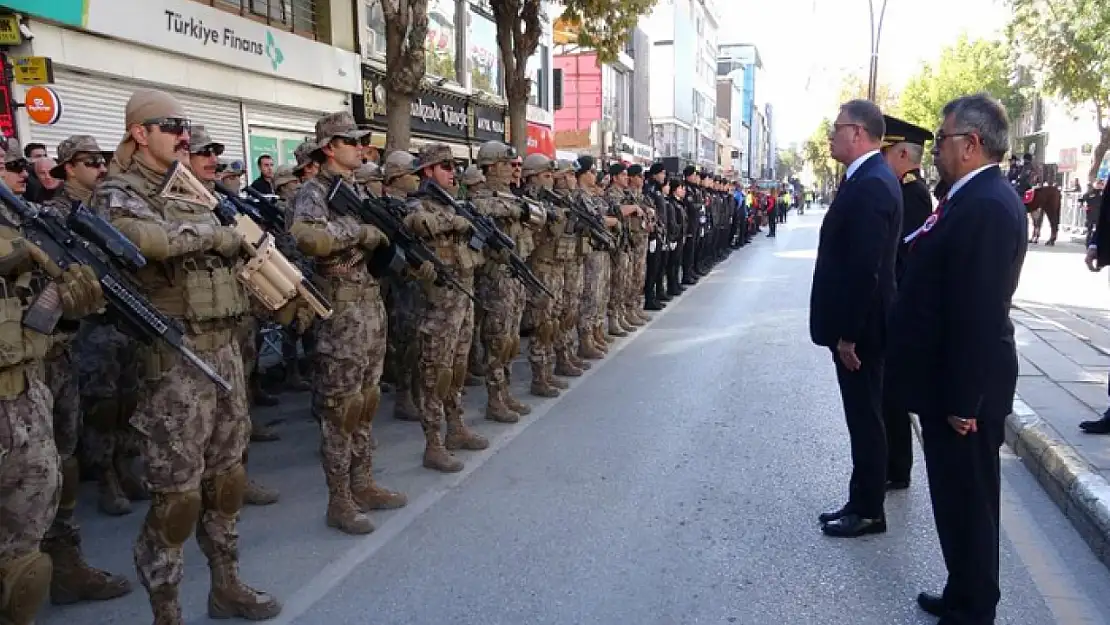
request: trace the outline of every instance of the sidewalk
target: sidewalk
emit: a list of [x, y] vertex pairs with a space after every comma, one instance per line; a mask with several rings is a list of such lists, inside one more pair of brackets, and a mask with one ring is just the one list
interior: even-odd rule
[[[1099, 418], [1110, 402], [1107, 395], [1107, 377], [1110, 372], [1110, 309], [1015, 301], [1011, 316], [1015, 324], [1019, 357], [1018, 400], [1007, 424], [1006, 440], [1034, 474], [1050, 496], [1065, 513], [1103, 563], [1110, 565], [1110, 437], [1086, 435], [1077, 427], [1080, 421]], [[1101, 276], [1101, 288], [1106, 289], [1105, 276]]]

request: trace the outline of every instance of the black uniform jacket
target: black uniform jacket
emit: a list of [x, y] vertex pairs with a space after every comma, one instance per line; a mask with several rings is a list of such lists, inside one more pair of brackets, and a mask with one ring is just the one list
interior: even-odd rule
[[1018, 368], [1013, 326], [1009, 316], [1012, 295], [1016, 290], [1027, 246], [1025, 205], [996, 165], [975, 175], [944, 203], [934, 225], [915, 239], [890, 317], [886, 382], [909, 410], [922, 415], [1002, 419], [1011, 412]]
[[[912, 170], [904, 175], [902, 179], [903, 206], [902, 239], [920, 228], [933, 210], [932, 198], [927, 185], [921, 177], [921, 170]], [[896, 279], [900, 281], [904, 271], [907, 255], [912, 244], [900, 242], [896, 266]]]
[[1090, 244], [1098, 247], [1097, 248], [1098, 267], [1102, 267], [1110, 265], [1110, 188], [1102, 192], [1102, 201], [1094, 233]]
[[856, 344], [859, 351], [874, 352], [883, 348], [886, 318], [895, 292], [894, 271], [902, 217], [902, 193], [899, 181], [880, 154], [876, 154], [863, 163], [853, 175], [842, 184], [822, 223], [811, 291], [809, 320], [811, 339], [816, 345], [834, 347], [840, 339]]

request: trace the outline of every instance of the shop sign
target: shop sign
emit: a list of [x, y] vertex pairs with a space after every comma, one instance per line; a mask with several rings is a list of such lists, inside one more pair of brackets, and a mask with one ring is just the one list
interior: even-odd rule
[[56, 92], [51, 88], [40, 86], [33, 86], [26, 91], [24, 103], [28, 116], [32, 122], [43, 125], [52, 125], [60, 119], [63, 109], [62, 101]]
[[47, 57], [12, 57], [13, 74], [16, 82], [23, 85], [33, 85], [50, 84], [54, 82], [53, 68], [51, 59]]
[[145, 0], [141, 2], [121, 2], [117, 0], [88, 0], [87, 30], [127, 41], [281, 78], [346, 92], [358, 92], [360, 57], [355, 54], [321, 43], [190, 0]]
[[[467, 139], [471, 121], [468, 106], [464, 101], [428, 93], [419, 93], [413, 100], [410, 107], [410, 125], [413, 132], [465, 140]], [[358, 123], [363, 124], [373, 123], [386, 125], [387, 109], [385, 99], [385, 89], [381, 78], [368, 73], [364, 76], [362, 92], [354, 98], [354, 115]]]
[[19, 21], [15, 15], [8, 14], [6, 15], [0, 15], [0, 45], [11, 46], [19, 46], [22, 42], [22, 36], [19, 27]]
[[479, 141], [506, 141], [506, 128], [507, 124], [504, 110], [498, 108], [473, 105], [472, 108], [470, 136]]
[[553, 159], [556, 157], [554, 134], [551, 128], [532, 123], [528, 123], [527, 128], [527, 154], [542, 154]]
[[[86, 0], [4, 0], [2, 4], [5, 8], [15, 12], [52, 21], [66, 25], [82, 27], [85, 23], [85, 16]], [[6, 35], [4, 28], [0, 24], [0, 44], [9, 45], [7, 41], [3, 40]], [[18, 26], [14, 35], [19, 36]]]

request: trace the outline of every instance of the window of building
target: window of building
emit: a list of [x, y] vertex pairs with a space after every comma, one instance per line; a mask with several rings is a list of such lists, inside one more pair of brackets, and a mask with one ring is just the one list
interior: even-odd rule
[[631, 131], [631, 122], [630, 113], [631, 103], [630, 80], [628, 74], [618, 71], [614, 71], [613, 75], [614, 79], [613, 90], [615, 107], [613, 119], [615, 120], [617, 132], [622, 135], [628, 135]]
[[540, 44], [534, 54], [528, 59], [527, 71], [532, 84], [529, 99], [529, 104], [546, 110], [550, 110], [549, 82], [547, 78], [549, 66], [548, 46]]
[[312, 39], [318, 39], [316, 16], [316, 0], [194, 0], [200, 3], [240, 15], [266, 24], [275, 29], [294, 33]]
[[364, 29], [365, 33], [363, 55], [384, 57], [386, 52], [386, 34], [384, 16], [381, 5], [379, 0], [365, 0], [365, 20]]
[[428, 7], [428, 30], [425, 42], [426, 56], [426, 73], [430, 76], [456, 80], [457, 76], [455, 63], [456, 59], [456, 3], [452, 0], [430, 0]]
[[469, 15], [468, 26], [469, 49], [467, 55], [467, 68], [470, 74], [472, 89], [503, 96], [501, 67], [495, 21], [471, 10]]

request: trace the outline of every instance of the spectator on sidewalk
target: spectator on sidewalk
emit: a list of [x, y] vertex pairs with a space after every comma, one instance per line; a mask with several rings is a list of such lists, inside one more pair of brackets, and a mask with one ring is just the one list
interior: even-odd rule
[[274, 160], [270, 155], [265, 154], [257, 158], [257, 163], [260, 173], [258, 177], [251, 183], [250, 187], [262, 194], [271, 195], [275, 195], [276, 191], [274, 185], [274, 171], [275, 167]]
[[1086, 244], [1091, 245], [1094, 231], [1099, 219], [1100, 211], [1104, 190], [1104, 181], [1100, 180], [1096, 180], [1089, 188], [1086, 194], [1079, 198], [1079, 204], [1085, 209], [1086, 225]]
[[[1090, 271], [1097, 272], [1110, 263], [1110, 212], [1110, 208], [1107, 204], [1110, 193], [1103, 192], [1095, 223], [1095, 227], [1088, 240], [1088, 247], [1085, 261]], [[1079, 424], [1080, 429], [1089, 434], [1110, 434], [1110, 408], [1108, 408], [1100, 419], [1096, 420], [1084, 421]], [[1110, 387], [1108, 387], [1108, 395], [1110, 395]]]

